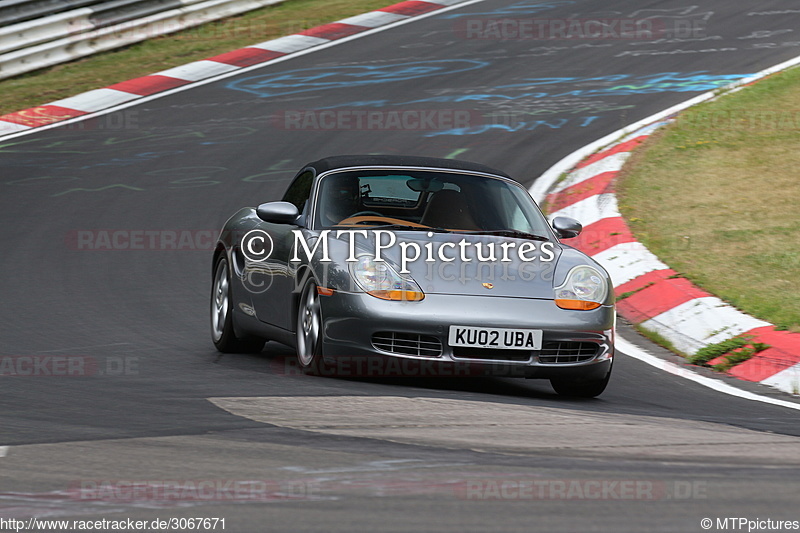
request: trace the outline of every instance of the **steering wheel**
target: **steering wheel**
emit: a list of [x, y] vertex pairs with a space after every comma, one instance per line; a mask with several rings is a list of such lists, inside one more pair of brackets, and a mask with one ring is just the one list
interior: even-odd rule
[[[357, 212], [339, 221], [339, 224], [345, 222], [357, 217], [363, 216], [367, 216], [375, 218], [376, 217], [380, 219], [385, 218], [384, 215], [375, 211], [370, 211], [366, 210], [364, 211]], [[368, 222], [368, 220], [363, 220], [355, 223], [355, 224], [359, 224], [364, 222]]]
[[363, 216], [372, 215], [380, 217], [384, 217], [384, 215], [375, 211], [370, 211], [366, 210], [368, 211], [362, 211], [352, 214], [345, 218], [354, 218], [359, 216]]

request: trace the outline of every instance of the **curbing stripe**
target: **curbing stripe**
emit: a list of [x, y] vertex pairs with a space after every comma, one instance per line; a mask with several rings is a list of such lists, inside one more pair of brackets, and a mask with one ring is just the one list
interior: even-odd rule
[[658, 332], [671, 341], [678, 350], [690, 355], [695, 353], [702, 347], [729, 339], [758, 327], [769, 326], [767, 322], [759, 320], [744, 314], [714, 296], [709, 296], [690, 300], [676, 306], [669, 310], [641, 323], [645, 329]]
[[252, 47], [245, 48], [207, 58], [207, 60], [222, 63], [239, 67], [245, 67], [260, 63], [285, 55], [284, 53]]
[[641, 290], [650, 284], [658, 281], [664, 279], [678, 275], [678, 273], [671, 269], [666, 269], [662, 270], [654, 270], [652, 271], [637, 277], [630, 281], [619, 285], [615, 287], [618, 296], [627, 293]]
[[2, 128], [7, 128], [6, 123], [22, 129], [29, 129], [84, 115], [86, 112], [50, 104], [45, 105], [21, 111], [0, 117], [4, 123]]
[[613, 217], [603, 219], [593, 224], [586, 226], [578, 237], [570, 240], [570, 246], [578, 248], [591, 256], [598, 254], [620, 244], [635, 242], [635, 239], [622, 218], [620, 217]]
[[453, 2], [449, 3], [445, 2], [427, 1], [415, 1], [411, 0], [392, 5], [381, 9], [379, 11], [387, 12], [409, 16], [414, 16], [424, 14], [439, 9], [445, 5], [453, 5], [459, 2]]
[[790, 369], [800, 364], [800, 354], [797, 350], [797, 334], [784, 331], [776, 331], [773, 326], [755, 328], [743, 334], [755, 337], [752, 342], [768, 344], [770, 347], [751, 359], [734, 367], [730, 373], [737, 377], [751, 381], [763, 381], [782, 372]]
[[637, 132], [635, 137], [629, 140], [622, 142], [615, 146], [609, 149], [591, 156], [590, 156], [576, 166], [579, 169], [585, 167], [609, 156], [622, 152], [630, 152], [632, 151], [647, 139], [648, 135], [641, 135]]
[[599, 174], [609, 172], [617, 172], [622, 169], [625, 162], [630, 156], [630, 151], [623, 153], [616, 153], [575, 171], [568, 176], [565, 180], [554, 187], [551, 192], [558, 193], [566, 189], [589, 179]]
[[207, 60], [201, 60], [183, 65], [155, 73], [155, 75], [159, 75], [191, 81], [197, 81], [221, 74], [237, 70], [237, 67]]
[[599, 262], [608, 272], [615, 288], [643, 275], [656, 270], [665, 270], [669, 268], [653, 254], [641, 243], [635, 241], [616, 245], [594, 255], [593, 259]]
[[3, 120], [0, 120], [0, 136], [21, 132], [32, 128], [34, 126], [26, 125], [14, 122], [15, 118], [14, 119], [15, 114], [4, 115]]
[[711, 296], [708, 293], [692, 285], [690, 281], [684, 278], [672, 278], [659, 280], [621, 301], [617, 305], [618, 312], [632, 323], [637, 324], [653, 318], [679, 305], [694, 299]]
[[574, 203], [551, 214], [551, 218], [562, 216], [570, 217], [580, 221], [587, 226], [595, 223], [605, 218], [620, 217], [621, 215], [618, 209], [616, 196], [612, 193], [596, 194], [591, 197]]
[[326, 39], [329, 40], [336, 40], [362, 32], [370, 28], [363, 26], [357, 26], [338, 22], [334, 22], [306, 30], [298, 34], [302, 35]]
[[62, 108], [76, 110], [85, 113], [89, 113], [140, 98], [140, 95], [109, 88], [103, 88], [90, 91], [71, 97], [53, 102], [49, 105], [57, 106]]
[[610, 171], [597, 174], [590, 178], [583, 180], [579, 183], [571, 185], [558, 193], [549, 195], [547, 199], [548, 208], [552, 210], [559, 210], [598, 194], [615, 192], [612, 186], [612, 182], [618, 173], [617, 171]]
[[340, 23], [371, 28], [373, 28], [399, 21], [408, 18], [408, 16], [400, 14], [383, 11], [374, 11], [364, 14], [358, 15], [341, 20]]
[[288, 54], [307, 49], [316, 46], [328, 43], [330, 40], [304, 35], [296, 34], [275, 39], [250, 46], [253, 48], [260, 48], [266, 50], [280, 52]]
[[108, 88], [143, 96], [154, 94], [190, 83], [189, 81], [161, 75], [150, 75], [122, 82], [109, 86]]
[[[800, 364], [797, 364], [762, 380], [761, 383], [795, 394], [800, 394]], [[734, 367], [735, 369], [739, 367]]]

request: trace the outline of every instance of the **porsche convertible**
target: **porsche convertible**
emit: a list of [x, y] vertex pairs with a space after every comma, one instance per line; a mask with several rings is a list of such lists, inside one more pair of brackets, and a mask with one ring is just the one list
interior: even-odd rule
[[295, 175], [282, 199], [239, 210], [223, 225], [212, 260], [211, 337], [220, 352], [259, 352], [268, 339], [296, 348], [296, 365], [305, 372], [320, 374], [327, 368], [360, 358], [379, 363], [435, 365], [439, 368], [469, 366], [495, 370], [499, 374], [548, 379], [558, 395], [593, 397], [603, 393], [611, 375], [614, 354], [615, 300], [609, 274], [591, 258], [564, 243], [582, 231], [579, 221], [558, 216], [549, 223], [525, 188], [503, 172], [475, 163], [422, 156], [334, 156], [309, 163]]

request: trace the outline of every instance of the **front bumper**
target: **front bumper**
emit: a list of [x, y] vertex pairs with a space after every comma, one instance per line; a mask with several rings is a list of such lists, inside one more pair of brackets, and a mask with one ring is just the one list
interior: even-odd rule
[[[424, 367], [443, 370], [455, 365], [464, 374], [514, 375], [537, 378], [601, 379], [609, 372], [614, 352], [614, 306], [604, 306], [591, 311], [572, 311], [558, 308], [552, 300], [499, 297], [429, 294], [420, 302], [399, 302], [382, 300], [363, 293], [336, 292], [330, 296], [321, 296], [323, 323], [323, 352], [328, 363], [350, 363], [360, 358], [369, 358], [372, 362], [390, 359], [419, 362]], [[507, 328], [529, 328], [543, 330], [543, 350], [531, 351], [513, 350], [459, 349], [447, 345], [450, 325]], [[405, 339], [419, 338], [426, 348], [423, 355], [407, 349], [396, 349], [383, 342], [387, 333]], [[581, 355], [557, 356], [563, 349], [565, 353]]]

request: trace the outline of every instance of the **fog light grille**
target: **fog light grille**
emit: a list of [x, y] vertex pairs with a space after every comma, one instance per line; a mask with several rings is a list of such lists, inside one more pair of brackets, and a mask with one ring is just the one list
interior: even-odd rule
[[377, 349], [394, 354], [427, 357], [438, 357], [442, 355], [442, 345], [439, 339], [433, 336], [398, 332], [379, 332], [372, 335], [372, 344]]
[[488, 360], [526, 362], [531, 359], [532, 351], [493, 349], [466, 347], [453, 347], [453, 354], [456, 358]]
[[595, 357], [600, 347], [598, 344], [590, 342], [560, 341], [544, 342], [539, 357], [539, 362], [548, 364], [571, 363], [589, 361]]

